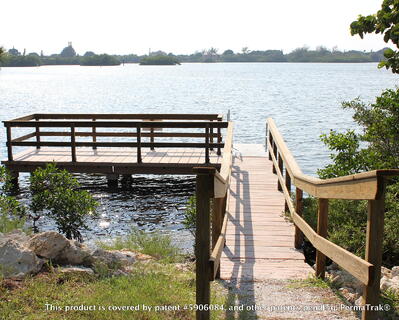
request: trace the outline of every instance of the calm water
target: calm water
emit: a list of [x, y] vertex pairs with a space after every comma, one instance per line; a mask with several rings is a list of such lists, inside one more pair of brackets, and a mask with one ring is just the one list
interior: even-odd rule
[[[34, 112], [115, 113], [226, 113], [230, 110], [232, 119], [235, 123], [235, 143], [263, 143], [265, 135], [265, 119], [270, 116], [274, 118], [288, 145], [305, 173], [313, 174], [328, 161], [328, 152], [319, 140], [320, 134], [335, 129], [355, 128], [350, 112], [340, 109], [340, 102], [360, 97], [365, 101], [371, 102], [385, 88], [393, 88], [398, 82], [398, 77], [385, 70], [378, 70], [375, 64], [277, 64], [271, 63], [236, 64], [185, 64], [173, 67], [128, 65], [117, 67], [56, 66], [33, 68], [3, 68], [0, 72], [1, 119], [4, 120]], [[106, 190], [104, 178], [84, 176], [81, 181], [92, 191], [102, 204], [100, 210], [103, 217], [92, 223], [97, 227], [94, 235], [109, 235], [124, 234], [132, 223], [147, 228], [163, 228], [173, 233], [181, 227], [181, 213], [188, 196], [194, 189], [193, 179], [184, 178], [184, 187], [173, 192], [170, 196], [157, 192], [146, 193], [141, 180], [131, 190], [111, 193]], [[160, 192], [163, 178], [150, 177], [147, 184]], [[5, 157], [5, 130], [1, 130], [0, 138], [2, 159]], [[166, 182], [174, 186], [174, 178], [167, 177]], [[43, 228], [50, 228], [48, 222], [43, 222]], [[94, 234], [88, 233], [86, 238], [91, 238]]]

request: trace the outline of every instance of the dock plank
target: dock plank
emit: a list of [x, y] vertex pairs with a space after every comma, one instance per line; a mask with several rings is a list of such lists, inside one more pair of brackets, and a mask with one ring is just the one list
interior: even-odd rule
[[228, 219], [226, 234], [226, 245], [221, 258], [221, 279], [232, 279], [254, 281], [272, 279], [298, 279], [305, 278], [314, 270], [304, 262], [304, 257], [302, 252], [294, 248], [294, 225], [284, 217], [284, 195], [277, 190], [277, 176], [272, 173], [272, 163], [268, 159], [265, 153], [261, 151], [256, 151], [261, 156], [246, 156], [241, 154], [234, 157], [227, 209]]

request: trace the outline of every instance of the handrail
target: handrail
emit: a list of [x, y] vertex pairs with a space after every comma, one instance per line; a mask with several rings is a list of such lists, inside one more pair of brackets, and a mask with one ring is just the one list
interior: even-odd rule
[[[222, 121], [224, 116], [217, 114], [34, 114], [3, 122], [7, 132], [8, 162], [13, 161], [13, 146], [27, 147], [32, 146], [38, 149], [42, 147], [71, 147], [71, 162], [77, 162], [76, 147], [91, 147], [95, 150], [99, 147], [120, 147], [137, 148], [137, 163], [142, 163], [141, 154], [141, 148], [149, 148], [153, 150], [157, 148], [205, 148], [205, 163], [210, 163], [209, 152], [216, 148], [218, 157], [221, 154], [221, 150], [224, 146], [221, 129], [228, 127], [228, 123]], [[170, 138], [204, 138], [203, 142], [155, 142], [155, 137]], [[19, 127], [26, 128], [34, 128], [34, 132], [13, 138], [11, 129]], [[134, 141], [98, 141], [98, 137], [136, 137]], [[97, 128], [126, 129], [135, 129], [135, 132], [100, 132]], [[157, 132], [163, 129], [203, 129], [203, 132], [178, 132], [174, 130], [167, 132]], [[41, 137], [70, 137], [70, 141], [52, 141], [42, 140]], [[91, 137], [92, 141], [79, 141], [77, 137]], [[44, 131], [43, 128], [61, 128], [61, 130]], [[149, 141], [143, 141], [143, 137], [150, 137]], [[90, 131], [78, 130], [82, 128]], [[36, 137], [35, 141], [29, 140]]]
[[[222, 252], [226, 239], [227, 217], [226, 212], [228, 201], [232, 162], [233, 128], [233, 122], [228, 122], [226, 137], [224, 146], [222, 162], [219, 173], [214, 167], [200, 167], [194, 168], [194, 172], [197, 176], [196, 189], [196, 243], [195, 247], [196, 263], [196, 304], [205, 306], [209, 305], [210, 287], [209, 281], [215, 280], [220, 277], [220, 260]], [[209, 319], [209, 309], [206, 308], [197, 310], [197, 319]], [[210, 204], [212, 199], [212, 207]]]
[[278, 130], [273, 119], [269, 118], [267, 120], [269, 133], [268, 146], [269, 150], [273, 149], [273, 143], [277, 146], [280, 155], [291, 178], [292, 183], [307, 193], [319, 198], [341, 199], [362, 200], [369, 200], [376, 199], [380, 196], [379, 192], [382, 181], [380, 178], [399, 174], [399, 170], [377, 170], [340, 177], [328, 179], [321, 179], [306, 175], [302, 171], [287, 146], [282, 136]]
[[[324, 180], [309, 176], [303, 173], [284, 141], [273, 120], [268, 117], [267, 122], [268, 134], [267, 145], [269, 153], [269, 158], [273, 163], [273, 172], [277, 174], [278, 180], [278, 189], [284, 193], [286, 209], [289, 213], [296, 227], [295, 232], [295, 247], [300, 249], [303, 236], [304, 234], [317, 250], [316, 257], [316, 276], [324, 278], [326, 257], [327, 256], [362, 282], [365, 286], [363, 297], [363, 303], [375, 306], [379, 303], [383, 234], [385, 181], [388, 176], [399, 176], [399, 170], [395, 169], [385, 170], [377, 170]], [[366, 242], [366, 254], [365, 259], [358, 257], [350, 252], [327, 240], [328, 204], [329, 199], [369, 200], [368, 211]], [[319, 199], [317, 230], [313, 230], [302, 217], [303, 206], [302, 199], [303, 191]], [[361, 319], [377, 319], [378, 313], [375, 308], [365, 308]], [[291, 184], [296, 185], [296, 205], [294, 205], [291, 195]]]

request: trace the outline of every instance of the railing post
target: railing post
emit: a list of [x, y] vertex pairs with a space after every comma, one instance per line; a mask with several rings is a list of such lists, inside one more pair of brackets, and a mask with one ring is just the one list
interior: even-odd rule
[[[210, 126], [210, 143], [212, 144], [214, 143], [213, 134], [213, 127]], [[210, 150], [213, 150], [213, 148], [211, 145]], [[210, 122], [213, 122], [213, 120], [210, 120]]]
[[210, 163], [209, 152], [209, 133], [210, 131], [209, 124], [206, 124], [205, 133], [205, 145], [206, 143], [205, 152], [205, 163]]
[[[153, 144], [154, 142], [154, 129], [152, 126], [150, 129], [150, 143]], [[150, 149], [150, 150], [154, 151], [155, 149], [153, 145], [152, 145]]]
[[[303, 213], [303, 192], [301, 189], [297, 188], [296, 189], [296, 213], [300, 216], [302, 217]], [[301, 230], [296, 225], [295, 227], [295, 241], [294, 245], [296, 249], [300, 249], [302, 247], [303, 241], [303, 234]]]
[[[278, 160], [277, 147], [277, 146], [273, 140], [273, 153], [276, 159], [277, 160]], [[273, 162], [273, 167], [272, 171], [273, 170], [272, 172], [275, 174], [277, 173], [276, 168]]]
[[38, 145], [36, 145], [36, 149], [40, 149], [40, 145], [39, 145], [41, 140], [40, 135], [40, 128], [38, 124], [39, 120], [40, 120], [39, 118], [35, 118], [36, 124], [35, 133], [36, 139], [36, 143], [37, 141]]
[[[212, 251], [215, 247], [221, 232], [223, 220], [223, 210], [224, 198], [214, 198], [213, 200], [212, 215]], [[216, 274], [215, 278], [220, 278], [220, 266], [219, 264], [219, 268]]]
[[[221, 128], [219, 126], [217, 129], [217, 138], [218, 144], [221, 144], [222, 142]], [[217, 155], [220, 156], [221, 154], [221, 147], [218, 147], [217, 150]], [[220, 117], [218, 120], [219, 122], [223, 120]]]
[[[96, 137], [96, 128], [94, 125], [92, 128], [92, 139], [93, 143], [96, 143], [97, 142]], [[97, 149], [97, 146], [93, 146], [93, 150]], [[94, 118], [91, 120], [94, 122], [97, 120]]]
[[[318, 201], [318, 213], [317, 230], [317, 234], [325, 238], [327, 237], [328, 215], [328, 199], [319, 198]], [[317, 250], [316, 253], [316, 277], [323, 279], [325, 278], [326, 257], [321, 251]]]
[[[366, 245], [366, 249], [365, 260], [374, 265], [371, 277], [371, 283], [364, 287], [363, 296], [363, 305], [379, 306], [380, 290], [380, 280], [381, 274], [382, 254], [384, 223], [384, 191], [381, 191], [382, 196], [378, 199], [368, 201], [368, 215], [367, 222]], [[362, 312], [362, 320], [371, 320], [378, 319], [379, 311], [367, 309]], [[383, 183], [381, 180], [381, 188], [384, 189]]]
[[141, 127], [139, 124], [136, 129], [137, 133], [137, 163], [142, 163], [141, 148]]
[[[278, 167], [281, 174], [282, 176], [283, 174], [283, 161], [282, 157], [280, 153], [278, 153]], [[278, 182], [278, 190], [281, 191], [282, 191], [282, 187], [279, 179]]]
[[6, 124], [7, 143], [8, 161], [13, 161], [12, 143], [12, 133], [10, 124]]
[[73, 122], [71, 125], [71, 148], [72, 162], [76, 162], [77, 161], [76, 154], [76, 140], [75, 129], [75, 125]]
[[[285, 185], [289, 193], [291, 193], [291, 178], [287, 169], [285, 169]], [[286, 199], [285, 204], [285, 212], [288, 212], [289, 210], [288, 203]]]
[[196, 267], [196, 302], [197, 306], [202, 306], [196, 312], [196, 320], [209, 320], [210, 316], [210, 312], [208, 307], [210, 303], [210, 286], [211, 272], [209, 264], [210, 254], [210, 202], [211, 194], [213, 191], [213, 175], [208, 171], [207, 173], [198, 171], [196, 181], [196, 238], [195, 245]]
[[272, 156], [271, 155], [273, 148], [273, 138], [270, 132], [268, 132], [269, 145], [268, 148], [268, 154], [269, 160], [272, 160]]

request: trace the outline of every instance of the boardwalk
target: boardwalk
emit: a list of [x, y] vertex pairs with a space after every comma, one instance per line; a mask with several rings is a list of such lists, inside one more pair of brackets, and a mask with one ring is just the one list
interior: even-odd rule
[[257, 280], [274, 279], [285, 279], [306, 278], [313, 270], [309, 265], [305, 263], [303, 254], [294, 248], [294, 226], [285, 220], [282, 214], [284, 210], [284, 195], [277, 190], [277, 177], [272, 172], [272, 163], [268, 159], [261, 145], [237, 145], [239, 151], [235, 152], [227, 211], [226, 212], [229, 216], [226, 235], [226, 245], [221, 260], [221, 279]]

